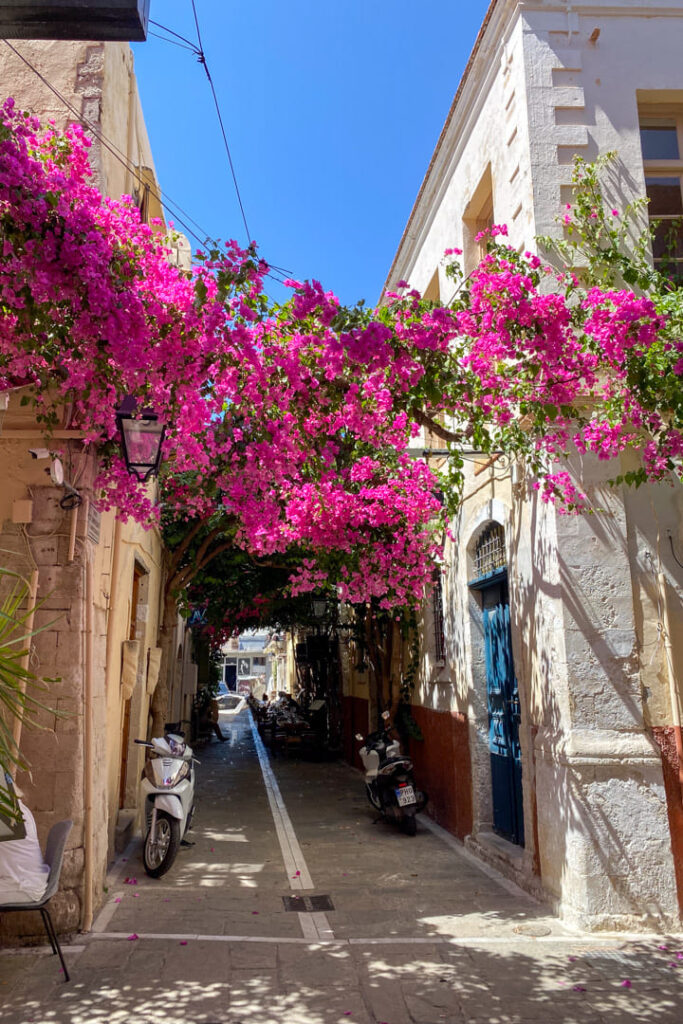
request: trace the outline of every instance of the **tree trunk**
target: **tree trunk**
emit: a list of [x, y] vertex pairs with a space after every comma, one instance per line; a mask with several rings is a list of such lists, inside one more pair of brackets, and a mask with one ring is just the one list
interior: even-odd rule
[[152, 696], [151, 704], [152, 724], [152, 736], [164, 736], [164, 725], [168, 720], [170, 691], [169, 682], [169, 674], [173, 663], [172, 650], [176, 627], [178, 611], [176, 599], [167, 587], [164, 598], [163, 613], [159, 631], [159, 646], [161, 650], [160, 668], [157, 684]]

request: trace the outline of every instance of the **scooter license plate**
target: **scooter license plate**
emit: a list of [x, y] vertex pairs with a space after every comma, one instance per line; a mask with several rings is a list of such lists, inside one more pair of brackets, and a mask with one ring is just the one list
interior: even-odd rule
[[413, 786], [408, 785], [403, 787], [402, 787], [395, 790], [398, 804], [401, 807], [410, 805], [416, 803], [416, 799]]

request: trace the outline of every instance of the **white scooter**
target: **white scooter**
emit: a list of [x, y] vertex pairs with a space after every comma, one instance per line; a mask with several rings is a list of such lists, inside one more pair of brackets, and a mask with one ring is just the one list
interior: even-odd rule
[[153, 752], [146, 762], [141, 783], [141, 792], [144, 798], [144, 812], [147, 831], [143, 851], [143, 864], [148, 876], [159, 878], [170, 869], [177, 854], [181, 840], [190, 827], [194, 808], [195, 779], [193, 765], [198, 762], [193, 756], [193, 752], [180, 734], [168, 733], [162, 738], [155, 738], [150, 742], [135, 739], [136, 744], [144, 745]]

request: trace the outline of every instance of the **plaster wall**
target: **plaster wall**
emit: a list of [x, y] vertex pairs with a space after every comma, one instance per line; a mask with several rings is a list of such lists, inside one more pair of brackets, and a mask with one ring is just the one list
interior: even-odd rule
[[[2, 564], [28, 575], [37, 566], [39, 574], [39, 597], [46, 600], [36, 614], [36, 626], [43, 628], [32, 648], [32, 668], [37, 674], [56, 678], [46, 695], [46, 703], [69, 716], [56, 719], [45, 712], [45, 731], [23, 730], [22, 751], [32, 766], [31, 774], [20, 780], [37, 821], [41, 842], [54, 821], [72, 817], [75, 825], [69, 839], [61, 890], [54, 900], [56, 926], [64, 931], [76, 930], [81, 924], [86, 876], [84, 869], [86, 844], [91, 851], [93, 907], [101, 903], [106, 866], [113, 853], [119, 805], [119, 783], [125, 752], [122, 748], [122, 642], [130, 636], [133, 565], [143, 568], [142, 600], [137, 609], [138, 664], [133, 686], [130, 738], [147, 733], [151, 677], [147, 669], [156, 643], [159, 615], [162, 550], [160, 535], [129, 524], [115, 525], [111, 514], [98, 515], [93, 503], [94, 459], [84, 453], [66, 418], [49, 443], [62, 456], [67, 479], [77, 487], [85, 502], [75, 512], [65, 512], [58, 503], [64, 493], [53, 486], [44, 471], [48, 463], [32, 460], [27, 449], [46, 445], [29, 406], [21, 407], [17, 393], [0, 419], [0, 542]], [[94, 136], [90, 155], [95, 182], [102, 191], [115, 197], [140, 187], [132, 168], [144, 168], [144, 179], [156, 191], [151, 154], [134, 78], [132, 54], [127, 44], [74, 42], [21, 42], [12, 43], [33, 69], [8, 47], [0, 47], [0, 91], [45, 121], [51, 117], [60, 128], [79, 118], [87, 119], [123, 155], [126, 166]], [[85, 704], [86, 575], [93, 577], [91, 702]], [[124, 805], [135, 807], [142, 755], [130, 744]], [[25, 525], [12, 522], [14, 501], [33, 500], [31, 521]], [[92, 828], [86, 829], [85, 776], [92, 772]], [[15, 923], [3, 923], [3, 931], [16, 935], [27, 927], [27, 915], [18, 915]], [[90, 765], [85, 763], [86, 718], [90, 723], [93, 755]], [[148, 194], [148, 216], [159, 216], [161, 211]], [[48, 86], [59, 91], [66, 105]]]
[[[481, 474], [468, 469], [463, 508], [454, 526], [458, 544], [446, 547], [445, 620], [447, 655], [445, 667], [434, 663], [430, 609], [422, 620], [425, 648], [415, 706], [441, 715], [466, 714], [472, 767], [472, 845], [531, 889], [540, 888], [567, 919], [589, 928], [674, 926], [679, 922], [672, 846], [680, 829], [676, 792], [662, 772], [662, 750], [668, 779], [672, 776], [670, 732], [683, 653], [682, 575], [681, 488], [649, 487], [636, 491], [610, 489], [601, 464], [579, 459], [568, 467], [594, 501], [595, 516], [561, 516], [539, 501], [519, 465], [508, 476], [494, 464]], [[491, 5], [487, 25], [459, 90], [386, 284], [403, 278], [424, 292], [446, 247], [462, 246], [467, 270], [467, 214], [478, 185], [489, 166], [495, 222], [507, 222], [512, 245], [533, 249], [537, 233], [556, 234], [562, 204], [571, 201], [570, 180], [574, 153], [589, 160], [611, 148], [619, 155], [606, 180], [606, 202], [619, 209], [645, 192], [638, 126], [638, 100], [682, 101], [683, 79], [679, 58], [683, 37], [683, 11], [679, 3], [535, 3], [532, 7], [502, 0]], [[470, 576], [469, 552], [480, 528], [491, 520], [506, 525], [513, 648], [522, 705], [521, 743], [526, 844], [523, 851], [499, 840], [487, 848], [492, 819], [487, 738], [488, 724], [481, 610], [467, 583]], [[671, 654], [668, 663], [662, 631], [665, 605], [670, 619]], [[451, 293], [440, 277], [440, 298], [448, 302]]]

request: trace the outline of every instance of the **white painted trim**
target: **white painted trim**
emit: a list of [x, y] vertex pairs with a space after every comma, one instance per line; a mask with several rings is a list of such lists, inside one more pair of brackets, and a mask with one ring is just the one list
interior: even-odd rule
[[268, 755], [259, 734], [253, 715], [251, 715], [251, 729], [258, 758], [285, 866], [288, 876], [288, 887], [293, 890], [311, 889], [315, 888], [295, 833], [283, 799], [269, 761]]
[[[624, 941], [646, 942], [664, 938], [673, 943], [683, 942], [683, 932], [674, 933], [636, 932], [600, 932], [599, 934], [589, 933], [559, 934], [535, 937], [521, 935], [516, 933], [494, 936], [484, 936], [476, 934], [453, 937], [443, 936], [345, 938], [330, 940], [311, 941], [305, 938], [182, 933], [139, 933], [136, 941], [202, 941], [228, 943], [263, 943], [306, 946], [313, 950], [319, 947], [336, 946], [347, 947], [365, 945], [430, 945], [453, 946], [504, 946], [527, 944], [532, 946], [564, 944], [568, 947], [581, 947], [593, 945], [601, 947], [614, 942], [615, 949], [619, 949]], [[90, 934], [88, 941], [101, 940], [131, 940], [126, 932]]]

